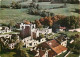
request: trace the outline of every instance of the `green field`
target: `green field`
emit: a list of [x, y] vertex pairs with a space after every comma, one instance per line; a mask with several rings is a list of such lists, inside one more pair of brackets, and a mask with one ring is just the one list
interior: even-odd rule
[[67, 7], [65, 8], [51, 9], [47, 11], [52, 12], [56, 14], [57, 16], [57, 14], [60, 15], [71, 16], [71, 15], [78, 16], [80, 15], [80, 14], [76, 13], [75, 10], [75, 9], [79, 9], [79, 5], [77, 4], [67, 4]]
[[75, 9], [79, 9], [80, 5], [79, 7], [79, 4], [68, 4], [68, 2], [66, 6], [68, 7], [64, 8], [58, 8], [54, 9], [52, 8], [57, 7], [64, 6], [64, 3], [58, 4], [50, 4], [50, 2], [42, 2], [40, 3], [36, 3], [40, 5], [41, 8], [42, 6], [42, 9], [47, 9], [47, 11], [52, 12], [56, 15], [60, 15], [71, 16], [71, 15], [78, 16], [78, 18], [80, 14], [76, 13], [75, 10]]
[[[0, 9], [0, 23], [8, 23], [12, 20], [14, 20], [16, 22], [21, 22], [23, 20], [28, 20], [32, 21], [38, 19], [42, 18], [40, 17], [42, 16], [38, 16], [27, 14], [28, 10], [27, 12], [27, 8], [25, 9], [10, 9], [2, 8], [4, 9]], [[40, 2], [36, 4], [39, 4], [41, 8], [47, 11], [52, 12], [56, 15], [62, 15], [69, 16], [73, 15], [79, 17], [80, 14], [79, 14], [75, 12], [72, 11], [75, 11], [75, 9], [79, 9], [79, 5], [77, 4], [67, 4], [67, 7], [66, 8], [62, 8], [52, 9], [55, 7], [59, 7], [65, 5], [63, 4], [50, 4], [50, 2]], [[21, 1], [19, 0], [2, 0], [1, 3], [3, 5], [11, 5], [9, 4], [13, 1]], [[27, 3], [26, 2], [22, 2], [19, 4], [23, 5], [27, 5]]]
[[0, 23], [8, 23], [12, 20], [16, 21], [14, 22], [19, 22], [24, 20], [28, 20], [32, 21], [36, 19], [39, 19], [41, 17], [39, 16], [31, 15], [27, 14], [27, 9], [0, 9]]
[[20, 0], [2, 0], [0, 3], [0, 5], [10, 5], [12, 2], [13, 1], [17, 2], [15, 1], [22, 1]]

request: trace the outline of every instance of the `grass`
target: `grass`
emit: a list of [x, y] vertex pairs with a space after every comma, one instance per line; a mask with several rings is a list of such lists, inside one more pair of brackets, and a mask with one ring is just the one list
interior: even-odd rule
[[72, 32], [66, 31], [68, 32], [64, 32], [65, 35], [66, 33], [69, 38], [71, 35], [80, 34], [80, 32]]
[[2, 0], [0, 3], [0, 5], [10, 5], [12, 2], [13, 1], [17, 2], [15, 1], [22, 1], [20, 0]]
[[66, 55], [67, 51], [63, 53], [58, 56], [55, 57], [64, 57]]
[[65, 34], [69, 37], [76, 34], [80, 34], [80, 32], [71, 32], [67, 31], [65, 32], [61, 32], [54, 34], [55, 37], [60, 35], [60, 33], [61, 33]]
[[79, 57], [79, 55], [78, 54], [74, 54], [70, 53], [67, 57]]
[[[0, 9], [0, 23], [9, 23], [9, 22], [14, 20], [16, 22], [20, 22], [24, 20], [34, 21], [34, 20], [42, 18], [40, 17], [42, 16], [38, 16], [27, 14], [27, 8], [25, 9], [8, 9], [2, 8], [4, 9]], [[56, 15], [62, 15], [69, 16], [73, 15], [79, 17], [80, 14], [79, 14], [75, 12], [72, 12], [76, 10], [74, 9], [79, 9], [79, 4], [67, 4], [67, 7], [66, 8], [62, 8], [52, 9], [51, 8], [63, 6], [65, 4], [50, 4], [50, 2], [40, 2], [36, 4], [39, 4], [42, 9], [46, 9], [47, 11], [52, 12]], [[3, 0], [1, 1], [1, 5], [10, 5], [10, 4], [13, 0]], [[23, 3], [19, 3], [22, 5], [27, 5], [27, 2], [21, 2]], [[13, 1], [21, 1], [19, 0], [15, 0]]]
[[79, 9], [79, 5], [77, 4], [67, 4], [67, 7], [65, 8], [51, 9], [50, 9], [47, 11], [52, 12], [56, 15], [62, 15], [69, 16], [73, 16], [71, 15], [79, 17], [80, 14], [76, 13], [75, 10], [75, 9]]
[[41, 17], [39, 16], [31, 15], [27, 14], [27, 9], [0, 9], [0, 23], [9, 23], [11, 21], [20, 22], [24, 20], [27, 20], [32, 21], [36, 19], [39, 19]]
[[[78, 54], [74, 54], [70, 53], [67, 57], [79, 57], [79, 55]], [[58, 56], [55, 57], [64, 57], [65, 56], [67, 52], [66, 52], [62, 54]]]

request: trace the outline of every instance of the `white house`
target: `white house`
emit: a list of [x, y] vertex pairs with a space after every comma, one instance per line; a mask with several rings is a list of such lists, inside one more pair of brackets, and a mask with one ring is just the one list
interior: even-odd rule
[[80, 28], [76, 28], [78, 29], [71, 29], [68, 31], [75, 32], [73, 31], [80, 32]]
[[9, 38], [11, 39], [11, 36], [13, 35], [5, 34], [1, 34], [0, 37]]
[[67, 45], [67, 38], [69, 37], [60, 36], [56, 39], [62, 46], [66, 47]]
[[35, 40], [30, 37], [32, 36], [28, 37], [27, 37], [22, 40], [22, 41], [27, 49], [27, 47], [35, 47], [37, 45], [46, 41], [46, 38], [39, 39], [41, 40], [39, 41], [40, 40]]
[[17, 43], [10, 43], [12, 44], [8, 44], [9, 48], [10, 49], [14, 49], [16, 44]]
[[0, 33], [2, 33], [2, 34], [11, 32], [11, 29], [7, 27], [3, 26], [5, 27], [0, 27]]

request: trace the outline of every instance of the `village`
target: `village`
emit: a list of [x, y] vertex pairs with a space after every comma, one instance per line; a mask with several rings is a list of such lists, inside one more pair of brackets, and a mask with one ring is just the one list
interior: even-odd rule
[[[16, 45], [20, 44], [18, 43], [22, 43], [22, 49], [23, 48], [27, 48], [25, 49], [29, 48], [30, 52], [31, 52], [36, 55], [33, 56], [35, 57], [54, 57], [59, 56], [59, 55], [64, 53], [67, 52], [68, 52], [68, 48], [67, 47], [69, 42], [71, 44], [72, 43], [76, 40], [73, 39], [69, 40], [70, 38], [65, 34], [63, 34], [63, 33], [58, 36], [53, 37], [55, 36], [53, 35], [57, 34], [52, 31], [54, 29], [52, 28], [47, 27], [45, 28], [37, 28], [36, 25], [28, 22], [26, 23], [22, 22], [24, 23], [19, 23], [18, 29], [17, 27], [15, 31], [12, 31], [14, 30], [10, 28], [5, 26], [1, 26], [0, 29], [0, 43], [3, 43], [5, 47], [7, 44], [7, 49], [8, 49], [12, 50], [16, 48]], [[58, 27], [60, 28], [56, 29], [57, 33], [61, 32], [65, 32], [66, 30], [66, 28], [64, 27]], [[80, 35], [79, 34], [75, 34], [76, 37], [80, 37]], [[73, 34], [75, 31], [74, 29], [74, 31], [70, 30], [68, 31], [72, 31]], [[67, 57], [67, 53], [66, 53], [64, 57]], [[20, 49], [21, 47], [19, 46], [17, 48]], [[80, 31], [76, 31], [76, 32], [80, 32]], [[18, 34], [17, 32], [18, 30]], [[16, 33], [13, 33], [14, 32]]]
[[[77, 7], [75, 7], [78, 5], [79, 1], [77, 0], [71, 1], [73, 0], [18, 0], [14, 1], [10, 1], [8, 5], [4, 2], [0, 3], [3, 5], [0, 5], [1, 7], [0, 11], [2, 15], [0, 15], [0, 57], [79, 57], [80, 55], [80, 24], [79, 11], [80, 9]], [[73, 6], [71, 6], [72, 4]], [[77, 5], [75, 6], [73, 5]], [[4, 12], [1, 12], [2, 11]]]

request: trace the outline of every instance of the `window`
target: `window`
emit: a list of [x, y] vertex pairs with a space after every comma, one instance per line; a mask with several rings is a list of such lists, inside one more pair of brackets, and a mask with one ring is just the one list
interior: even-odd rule
[[32, 46], [32, 43], [31, 43], [28, 45]]

